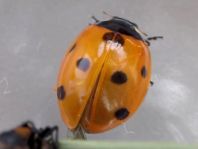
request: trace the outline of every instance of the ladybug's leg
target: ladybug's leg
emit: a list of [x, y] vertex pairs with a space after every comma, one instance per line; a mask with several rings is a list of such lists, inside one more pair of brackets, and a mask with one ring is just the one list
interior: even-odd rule
[[70, 130], [68, 129], [67, 133], [67, 137], [70, 139], [77, 139], [86, 140], [87, 139], [84, 131], [81, 125], [78, 125], [76, 129], [75, 127], [75, 130]]
[[152, 40], [163, 39], [163, 36], [152, 36], [154, 37], [149, 37], [145, 40]]
[[148, 40], [144, 40], [144, 42], [148, 45], [146, 46], [150, 46], [150, 42]]
[[95, 16], [91, 16], [91, 17], [95, 22], [96, 23], [100, 22], [100, 20], [98, 20]]
[[152, 81], [150, 81], [150, 85], [153, 86], [154, 84], [154, 82]]

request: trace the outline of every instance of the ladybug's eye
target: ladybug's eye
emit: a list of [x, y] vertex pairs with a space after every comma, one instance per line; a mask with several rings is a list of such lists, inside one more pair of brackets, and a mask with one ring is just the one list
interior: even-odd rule
[[119, 34], [117, 34], [114, 40], [116, 42], [117, 42], [123, 46], [124, 45], [124, 41], [123, 37]]
[[109, 33], [105, 33], [103, 36], [103, 39], [104, 41], [113, 40], [114, 34], [113, 32], [107, 32]]

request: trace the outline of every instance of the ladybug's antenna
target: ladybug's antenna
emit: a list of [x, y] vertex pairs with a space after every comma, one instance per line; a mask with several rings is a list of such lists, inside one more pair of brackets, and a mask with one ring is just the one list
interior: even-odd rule
[[148, 37], [147, 40], [152, 40], [163, 39], [163, 36], [155, 36], [151, 37]]
[[111, 15], [105, 11], [102, 11], [103, 14], [111, 18], [115, 17]]
[[[150, 42], [148, 42], [152, 40], [163, 39], [163, 36], [151, 36], [153, 37], [149, 37], [145, 39], [145, 43], [149, 46], [150, 46]], [[151, 80], [151, 86], [153, 84]]]

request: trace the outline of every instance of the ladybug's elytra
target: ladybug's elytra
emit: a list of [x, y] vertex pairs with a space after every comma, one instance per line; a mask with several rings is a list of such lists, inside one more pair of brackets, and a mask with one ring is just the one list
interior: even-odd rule
[[8, 131], [6, 131], [0, 134], [0, 149], [58, 149], [58, 128], [57, 126], [51, 127], [47, 127], [42, 129], [37, 129], [31, 121], [28, 121], [13, 129]]
[[63, 60], [59, 73], [57, 87], [57, 91], [58, 101], [62, 117], [69, 129], [75, 130], [80, 124], [84, 130], [89, 133], [99, 133], [113, 128], [121, 124], [134, 114], [143, 100], [147, 92], [150, 83], [151, 75], [151, 58], [148, 46], [149, 46], [149, 40], [160, 38], [163, 38], [161, 36], [144, 39], [145, 33], [141, 32], [136, 24], [122, 18], [117, 17], [113, 17], [109, 20], [105, 21], [100, 21], [96, 20], [96, 23], [90, 25], [80, 34], [72, 45], [67, 51]]

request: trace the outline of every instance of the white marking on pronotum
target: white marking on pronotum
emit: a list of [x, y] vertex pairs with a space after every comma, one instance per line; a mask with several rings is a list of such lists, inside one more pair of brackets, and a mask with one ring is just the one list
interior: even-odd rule
[[0, 81], [0, 85], [4, 86], [3, 87], [3, 91], [2, 94], [5, 95], [10, 93], [11, 92], [8, 88], [9, 84], [8, 85], [8, 81], [6, 77], [3, 77]]
[[107, 43], [107, 49], [115, 50], [119, 49], [122, 45], [120, 43], [112, 41], [113, 40], [108, 40]]
[[98, 57], [99, 57], [103, 54], [105, 46], [105, 43], [103, 42], [99, 45], [98, 52]]

